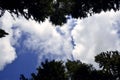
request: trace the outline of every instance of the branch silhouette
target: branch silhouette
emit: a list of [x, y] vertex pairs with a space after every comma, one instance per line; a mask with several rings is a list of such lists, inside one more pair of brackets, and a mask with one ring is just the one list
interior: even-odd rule
[[[21, 16], [25, 17], [27, 20], [32, 19], [38, 22], [39, 22], [43, 21], [42, 22], [47, 18], [49, 18], [51, 22], [55, 25], [64, 25], [62, 24], [66, 23], [67, 18], [66, 15], [71, 16], [74, 18], [85, 18], [89, 16], [90, 14], [90, 16], [100, 12], [104, 11], [104, 12], [112, 10], [117, 11], [120, 9], [120, 0], [0, 0], [0, 17], [4, 15], [5, 11], [8, 11], [13, 17], [13, 14], [16, 14], [18, 17]], [[1, 33], [0, 33], [0, 34], [5, 35]]]

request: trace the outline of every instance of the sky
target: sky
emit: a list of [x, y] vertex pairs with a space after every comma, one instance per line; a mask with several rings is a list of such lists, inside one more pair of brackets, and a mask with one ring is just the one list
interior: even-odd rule
[[105, 13], [103, 12], [99, 14], [96, 14], [87, 18], [81, 19], [74, 19], [70, 17], [67, 21], [67, 23], [61, 26], [56, 26], [49, 22], [49, 19], [47, 19], [43, 22], [38, 23], [33, 20], [27, 20], [22, 17], [14, 18], [7, 12], [0, 19], [0, 28], [4, 29], [5, 31], [9, 33], [9, 35], [3, 38], [0, 38], [0, 79], [3, 80], [19, 80], [20, 74], [24, 74], [27, 78], [28, 75], [29, 77], [32, 72], [36, 72], [36, 68], [40, 65], [41, 62], [45, 61], [45, 59], [51, 60], [55, 59], [56, 60], [61, 60], [66, 61], [67, 59], [74, 60], [80, 60], [83, 62], [92, 64], [96, 67], [99, 67], [98, 66], [94, 61], [94, 56], [95, 56], [101, 52], [106, 51], [112, 50], [116, 50], [120, 51], [120, 27], [119, 29], [120, 23], [120, 11], [116, 12], [111, 11]]

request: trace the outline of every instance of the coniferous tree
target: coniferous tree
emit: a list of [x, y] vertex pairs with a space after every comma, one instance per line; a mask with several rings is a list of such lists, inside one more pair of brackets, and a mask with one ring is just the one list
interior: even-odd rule
[[103, 71], [111, 75], [110, 78], [110, 80], [120, 80], [120, 52], [116, 51], [106, 51], [108, 52], [103, 52], [96, 56], [95, 59], [96, 62], [99, 63], [100, 69], [101, 67]]

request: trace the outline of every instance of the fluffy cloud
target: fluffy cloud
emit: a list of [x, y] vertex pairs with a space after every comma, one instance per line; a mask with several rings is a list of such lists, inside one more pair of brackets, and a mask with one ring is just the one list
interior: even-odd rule
[[72, 34], [74, 41], [76, 45], [74, 51], [73, 49], [73, 54], [75, 59], [79, 59], [85, 62], [86, 62], [90, 63], [94, 61], [94, 56], [100, 53], [101, 52], [109, 50], [119, 50], [120, 44], [119, 46], [120, 41], [118, 32], [118, 27], [116, 30], [116, 26], [118, 26], [118, 24], [116, 22], [118, 17], [120, 17], [120, 16], [119, 12], [115, 13], [111, 11], [112, 12], [102, 13], [98, 15], [99, 14], [97, 14], [91, 17], [85, 18], [87, 19], [79, 20], [78, 19], [77, 24], [76, 26], [72, 32]]
[[[67, 23], [62, 26], [63, 27], [52, 25], [48, 20], [47, 18], [45, 22], [38, 23], [34, 21], [30, 20], [28, 21], [21, 17], [14, 20], [11, 18], [9, 14], [6, 14], [1, 20], [2, 24], [2, 27], [10, 33], [10, 35], [4, 38], [0, 39], [0, 69], [3, 69], [5, 65], [10, 63], [16, 59], [17, 55], [15, 51], [16, 47], [12, 47], [14, 46], [23, 46], [34, 53], [38, 54], [38, 63], [44, 60], [45, 59], [50, 59], [48, 60], [54, 59], [58, 60], [75, 59], [75, 60], [78, 59], [88, 63], [93, 63], [94, 59], [94, 56], [98, 54], [103, 51], [112, 50], [119, 50], [120, 45], [119, 44], [119, 33], [118, 35], [119, 30], [118, 23], [116, 23], [116, 22], [120, 16], [119, 12], [114, 13], [114, 12], [110, 11], [112, 12], [103, 13], [94, 15], [94, 16], [86, 18], [81, 20], [79, 18], [78, 20], [70, 18], [67, 22]], [[5, 47], [4, 49], [2, 48]]]
[[[71, 59], [72, 57], [71, 53], [72, 55], [73, 46], [71, 42], [72, 41], [71, 34], [68, 34], [71, 32], [67, 32], [70, 30], [66, 29], [62, 30], [60, 26], [55, 27], [54, 25], [53, 25], [47, 20], [44, 22], [40, 24], [33, 21], [24, 21], [24, 22], [23, 24], [23, 20], [19, 20], [13, 25], [20, 26], [21, 31], [28, 33], [30, 35], [25, 41], [24, 39], [24, 44], [28, 49], [36, 51], [33, 53], [37, 53], [39, 57], [38, 62], [43, 60], [46, 59], [55, 59], [60, 60], [60, 59], [62, 60]], [[67, 25], [66, 23], [62, 28], [66, 28], [70, 24], [69, 20]]]
[[2, 17], [0, 21], [1, 22], [0, 26], [1, 24], [1, 28], [6, 29], [4, 30], [10, 34], [10, 35], [6, 37], [2, 38], [0, 38], [0, 69], [1, 71], [4, 67], [5, 66], [8, 64], [12, 63], [15, 59], [17, 56], [16, 57], [15, 47], [14, 49], [11, 43], [12, 31], [11, 27], [13, 22], [13, 20], [7, 12], [4, 16], [5, 17]]

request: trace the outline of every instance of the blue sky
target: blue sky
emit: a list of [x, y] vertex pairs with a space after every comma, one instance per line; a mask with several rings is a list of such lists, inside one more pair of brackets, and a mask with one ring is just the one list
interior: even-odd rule
[[40, 63], [46, 59], [52, 60], [53, 59], [58, 60], [62, 60], [64, 61], [68, 59], [72, 59], [76, 60], [78, 59], [84, 62], [94, 64], [94, 66], [98, 66], [94, 63], [94, 56], [98, 54], [103, 51], [112, 50], [119, 50], [120, 45], [120, 41], [119, 36], [120, 38], [119, 31], [120, 31], [119, 27], [120, 19], [119, 21], [120, 16], [120, 12], [118, 12], [114, 13], [113, 11], [105, 13], [103, 11], [101, 14], [97, 14], [93, 16], [83, 19], [71, 19], [73, 18], [68, 19], [67, 23], [62, 26], [56, 26], [51, 24], [47, 18], [44, 22], [38, 23], [34, 21], [30, 20], [29, 21], [25, 19], [22, 17], [16, 18], [15, 20], [11, 17], [9, 13], [7, 11], [5, 14], [1, 19], [0, 17], [0, 28], [5, 29], [9, 34], [8, 36], [0, 39], [0, 79], [3, 80], [19, 80], [20, 74], [24, 74], [26, 76], [30, 76], [30, 73], [35, 72], [36, 72], [36, 67], [40, 65]]

